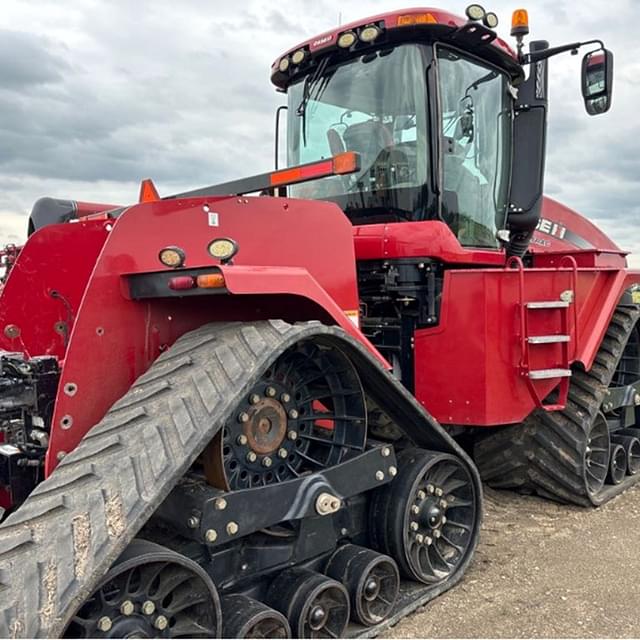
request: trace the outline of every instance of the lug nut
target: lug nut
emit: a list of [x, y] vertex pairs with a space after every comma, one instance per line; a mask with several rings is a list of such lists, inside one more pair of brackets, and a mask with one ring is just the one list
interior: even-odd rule
[[142, 612], [146, 615], [150, 615], [154, 613], [155, 609], [155, 605], [153, 601], [149, 600], [148, 600], [143, 603], [142, 608]]
[[212, 543], [216, 541], [217, 537], [217, 532], [213, 529], [208, 529], [205, 533], [205, 539], [208, 543]]
[[425, 491], [421, 490], [419, 492], [418, 490], [417, 496], [419, 500], [423, 500], [426, 498], [426, 494]]
[[283, 403], [287, 403], [290, 402], [291, 398], [291, 396], [287, 393], [283, 393], [280, 398]]
[[433, 494], [435, 490], [434, 486], [430, 484], [430, 485], [427, 486], [427, 493], [429, 494]]
[[435, 491], [435, 495], [438, 497], [442, 497], [444, 492], [443, 491], [441, 488], [436, 488]]
[[299, 412], [295, 409], [291, 409], [288, 414], [290, 418], [294, 420], [298, 418], [299, 416]]
[[258, 403], [260, 400], [260, 398], [258, 394], [252, 394], [249, 399], [250, 404], [254, 405]]
[[246, 456], [246, 460], [251, 463], [255, 462], [257, 458], [257, 456], [255, 452], [251, 451], [249, 451]]
[[443, 499], [444, 500], [441, 500], [439, 504], [442, 509], [446, 509], [448, 506], [448, 505], [447, 501]]
[[394, 466], [389, 467], [389, 468], [388, 472], [391, 477], [395, 477], [397, 474], [397, 468]]
[[168, 619], [163, 615], [159, 615], [154, 622], [154, 627], [159, 630], [163, 630], [167, 628], [168, 624]]
[[282, 459], [286, 459], [288, 455], [288, 451], [284, 448], [280, 448], [278, 451], [278, 456]]
[[128, 600], [126, 600], [121, 604], [120, 609], [121, 614], [127, 616], [132, 615], [135, 609], [135, 607], [132, 601]]
[[245, 412], [241, 412], [238, 417], [238, 421], [241, 423], [245, 423], [249, 421], [249, 415]]
[[434, 538], [440, 538], [441, 534], [440, 530], [439, 529], [435, 529], [437, 530], [434, 530], [432, 535], [433, 535]]
[[431, 537], [427, 536], [426, 538], [425, 536], [425, 542], [426, 546], [431, 546], [432, 542], [433, 544], [433, 540]]
[[99, 630], [103, 632], [107, 632], [111, 629], [112, 625], [112, 623], [111, 619], [107, 616], [102, 616], [98, 621], [97, 626]]
[[265, 391], [265, 395], [272, 398], [276, 396], [276, 389], [272, 387], [267, 387]]
[[416, 515], [418, 515], [420, 511], [420, 509], [417, 505], [413, 505], [411, 508], [411, 512]]
[[411, 521], [410, 526], [411, 531], [418, 531], [419, 527], [418, 523], [416, 522], [412, 522]]
[[381, 455], [384, 457], [388, 457], [390, 455], [391, 451], [392, 450], [388, 447], [383, 447], [381, 451]]
[[237, 534], [238, 530], [238, 525], [236, 522], [232, 521], [227, 524], [226, 528], [227, 534], [231, 536]]
[[421, 534], [416, 534], [415, 538], [417, 543], [421, 545], [424, 541], [424, 536]]
[[267, 456], [262, 461], [262, 465], [266, 468], [270, 468], [272, 465], [272, 460], [271, 458]]
[[442, 516], [441, 520], [441, 524], [443, 525], [446, 524], [447, 520], [446, 516]]
[[288, 432], [288, 438], [291, 440], [297, 440], [298, 436], [297, 432], [293, 430], [292, 430]]
[[191, 529], [196, 529], [199, 525], [199, 519], [196, 515], [192, 515], [188, 518], [187, 522], [187, 526]]
[[384, 473], [380, 470], [378, 470], [375, 475], [376, 480], [380, 481], [384, 480]]
[[214, 505], [216, 510], [221, 510], [219, 511], [226, 509], [227, 505], [227, 502], [225, 498], [221, 497], [220, 497], [215, 500], [215, 501]]
[[238, 445], [239, 445], [243, 446], [247, 444], [248, 440], [246, 435], [242, 434], [238, 436], [236, 441]]

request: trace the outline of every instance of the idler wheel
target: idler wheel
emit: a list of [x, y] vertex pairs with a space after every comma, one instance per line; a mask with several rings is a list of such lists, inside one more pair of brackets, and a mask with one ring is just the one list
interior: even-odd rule
[[291, 638], [291, 632], [288, 621], [283, 614], [269, 607], [262, 603], [244, 595], [229, 595], [222, 598], [223, 625], [222, 634], [223, 638], [237, 638], [241, 639], [256, 638], [269, 638], [284, 639]]
[[78, 610], [65, 630], [63, 637], [72, 638], [211, 638], [220, 637], [221, 627], [221, 609], [217, 591], [210, 578], [196, 563], [181, 555], [154, 543], [137, 539], [131, 543], [106, 574], [103, 581]]
[[617, 433], [611, 436], [611, 441], [616, 444], [620, 444], [624, 447], [627, 458], [627, 473], [630, 475], [636, 475], [640, 470], [640, 441], [636, 437], [621, 435], [617, 435]]
[[398, 457], [398, 474], [394, 481], [376, 491], [370, 506], [370, 527], [372, 547], [392, 557], [398, 564], [401, 573], [407, 578], [429, 584], [438, 583], [450, 577], [468, 557], [473, 548], [478, 520], [478, 499], [471, 475], [465, 464], [455, 455], [412, 448], [403, 451]]
[[285, 615], [289, 621], [293, 636], [297, 638], [338, 638], [343, 636], [349, 620], [350, 609], [349, 596], [344, 586], [338, 582], [321, 574], [305, 569], [292, 568], [283, 572], [270, 585], [266, 600], [268, 604]]
[[611, 445], [608, 425], [605, 417], [600, 411], [596, 417], [589, 432], [584, 453], [584, 473], [586, 485], [588, 490], [591, 495], [595, 495], [599, 493], [607, 479], [609, 464], [611, 453]]
[[391, 613], [398, 596], [400, 582], [398, 569], [394, 559], [366, 548], [350, 544], [346, 544], [337, 549], [328, 562], [324, 573], [342, 583], [350, 594], [352, 618], [365, 626], [372, 626], [381, 622]]
[[619, 444], [613, 444], [611, 448], [611, 453], [607, 478], [607, 482], [610, 484], [617, 485], [623, 481], [626, 474], [627, 464], [627, 456], [624, 447]]

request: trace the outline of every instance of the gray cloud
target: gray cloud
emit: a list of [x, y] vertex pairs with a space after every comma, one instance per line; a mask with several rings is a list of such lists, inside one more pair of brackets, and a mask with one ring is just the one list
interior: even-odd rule
[[[31, 203], [43, 195], [122, 203], [135, 199], [139, 179], [152, 176], [163, 194], [267, 170], [272, 166], [274, 110], [284, 100], [269, 83], [269, 68], [278, 55], [306, 38], [336, 26], [339, 14], [345, 22], [406, 5], [396, 0], [272, 2], [264, 0], [237, 0], [231, 3], [191, 0], [133, 3], [127, 0], [65, 0], [64, 6], [47, 0], [5, 0], [0, 18], [0, 241], [18, 238]], [[604, 20], [601, 1], [543, 0], [530, 9], [532, 39], [545, 38], [553, 44], [601, 36], [616, 52], [616, 81], [614, 107], [608, 115], [591, 119], [584, 113], [579, 88], [580, 60], [567, 56], [552, 61], [552, 106], [548, 146], [547, 192], [596, 221], [623, 246], [629, 246], [640, 207], [637, 101], [640, 78], [640, 50], [634, 30], [636, 8], [633, 0], [615, 0], [615, 19]], [[507, 34], [512, 1], [494, 0], [486, 4], [502, 18], [501, 33]], [[466, 3], [440, 3], [461, 14]], [[633, 250], [640, 252], [640, 243], [631, 242]]]

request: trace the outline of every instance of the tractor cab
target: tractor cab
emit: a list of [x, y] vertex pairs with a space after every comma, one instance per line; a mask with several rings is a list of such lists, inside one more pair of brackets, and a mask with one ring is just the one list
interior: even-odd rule
[[[496, 36], [497, 17], [474, 4], [467, 9], [467, 20], [439, 10], [417, 9], [380, 15], [322, 35], [295, 48], [274, 62], [271, 79], [287, 96], [287, 160], [289, 167], [318, 161], [349, 151], [360, 154], [359, 171], [291, 186], [288, 193], [291, 197], [335, 201], [355, 225], [444, 221], [461, 246], [495, 250], [507, 246], [507, 254], [522, 255], [540, 217], [547, 100], [547, 58], [568, 48], [549, 49], [546, 42], [532, 43], [529, 56], [522, 54], [522, 38], [528, 31], [526, 11], [515, 12], [512, 32], [518, 39], [518, 53]], [[588, 112], [594, 115], [608, 110], [610, 99], [610, 54], [603, 49], [583, 63], [583, 84]], [[527, 77], [525, 63], [532, 65]]]

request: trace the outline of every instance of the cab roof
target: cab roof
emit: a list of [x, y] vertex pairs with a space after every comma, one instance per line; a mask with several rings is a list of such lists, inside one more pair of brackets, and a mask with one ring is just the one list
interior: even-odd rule
[[[324, 55], [337, 51], [347, 57], [355, 52], [362, 54], [370, 46], [386, 43], [398, 44], [403, 41], [413, 41], [421, 39], [433, 39], [450, 43], [467, 50], [505, 69], [517, 84], [523, 77], [523, 71], [514, 50], [494, 32], [478, 22], [471, 22], [464, 18], [440, 9], [425, 7], [420, 7], [393, 11], [376, 15], [346, 24], [311, 38], [290, 49], [276, 59], [271, 67], [271, 80], [279, 89], [285, 89], [294, 79], [309, 72], [310, 68]], [[341, 35], [351, 31], [357, 34], [371, 24], [382, 30], [381, 37], [369, 45], [358, 41], [348, 50], [340, 49], [337, 44]], [[290, 64], [288, 69], [284, 72], [280, 70], [280, 61], [299, 51], [305, 51], [304, 61], [298, 65]]]

